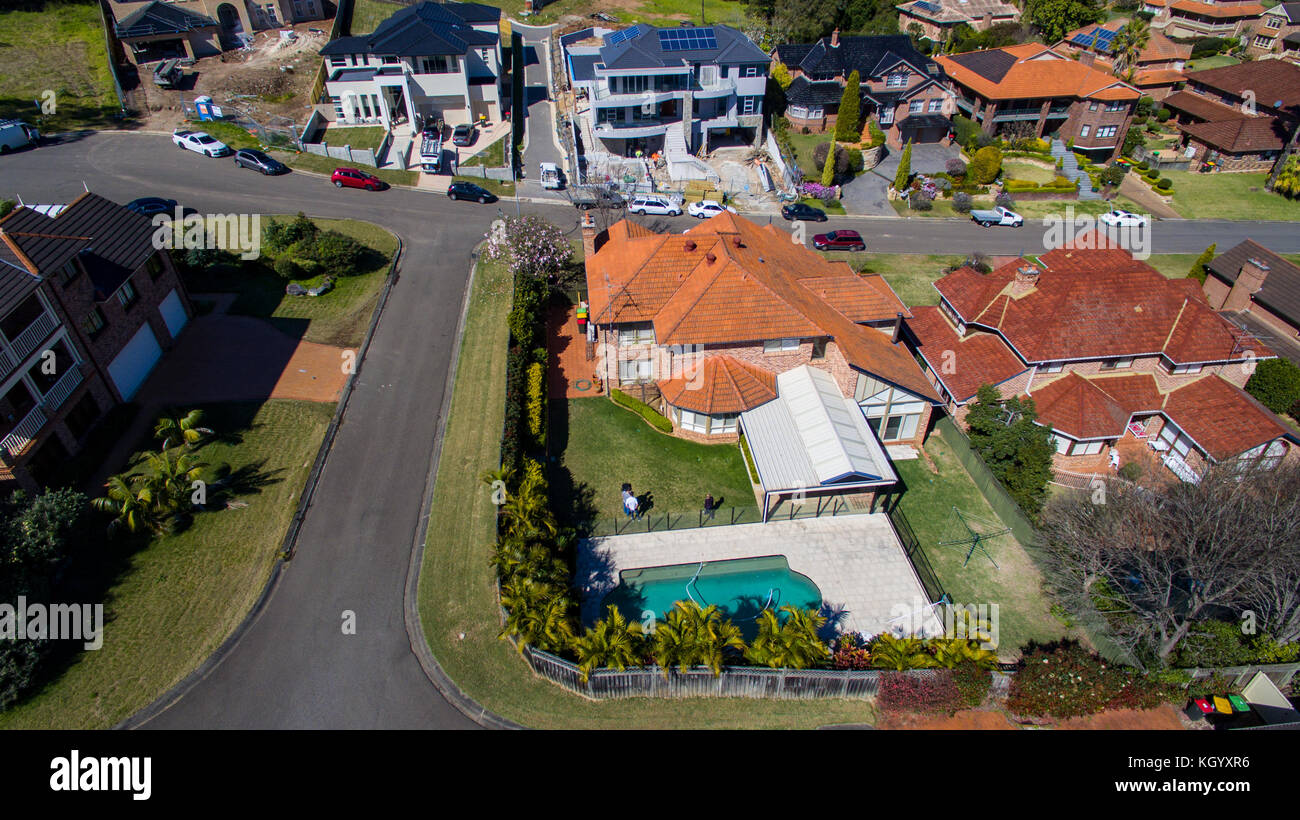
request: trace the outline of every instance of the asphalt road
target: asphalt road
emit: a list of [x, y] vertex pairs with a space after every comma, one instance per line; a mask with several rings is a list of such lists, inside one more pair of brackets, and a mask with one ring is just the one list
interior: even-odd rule
[[[471, 252], [497, 214], [497, 206], [450, 202], [443, 196], [408, 190], [373, 192], [334, 189], [321, 177], [297, 173], [273, 179], [172, 147], [167, 136], [91, 133], [82, 138], [0, 158], [0, 197], [20, 195], [27, 204], [68, 203], [87, 187], [122, 203], [144, 195], [166, 196], [208, 213], [307, 213], [314, 216], [358, 218], [382, 224], [401, 236], [405, 246], [397, 283], [378, 328], [305, 523], [297, 553], [260, 618], [213, 671], [146, 726], [153, 728], [469, 728], [476, 726], [440, 697], [413, 656], [403, 620], [403, 592], [425, 487]], [[1041, 248], [1043, 228], [983, 229], [959, 220], [841, 218], [819, 227], [854, 227], [863, 232], [872, 251], [924, 253], [1031, 253]], [[1212, 241], [1224, 248], [1248, 236], [1280, 252], [1300, 252], [1300, 234], [1294, 223], [1162, 222], [1152, 232], [1155, 252], [1198, 252]], [[568, 229], [576, 227], [576, 211], [567, 204], [522, 204], [519, 210], [542, 214]], [[342, 635], [342, 611], [356, 613], [357, 635]], [[682, 216], [668, 222], [677, 231], [695, 223]], [[500, 204], [513, 214], [514, 202]]]

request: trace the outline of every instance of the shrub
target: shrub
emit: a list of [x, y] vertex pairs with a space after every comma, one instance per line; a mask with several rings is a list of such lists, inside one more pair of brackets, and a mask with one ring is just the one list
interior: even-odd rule
[[875, 148], [884, 145], [887, 138], [874, 119], [868, 122], [868, 132], [870, 136], [869, 148]]
[[981, 184], [989, 184], [1000, 174], [1002, 160], [1002, 152], [995, 146], [989, 145], [978, 150], [975, 154], [969, 167], [969, 175], [974, 183]]
[[947, 173], [953, 177], [961, 177], [965, 175], [967, 171], [967, 165], [961, 158], [951, 158], [946, 163], [945, 167]]
[[665, 433], [671, 433], [673, 429], [672, 423], [655, 409], [635, 398], [617, 389], [611, 389], [611, 397], [615, 403], [638, 414], [658, 430]]
[[271, 254], [281, 254], [296, 246], [314, 241], [319, 232], [318, 226], [301, 211], [291, 221], [272, 219], [264, 230], [263, 245]]
[[16, 207], [17, 203], [13, 200], [3, 199], [5, 200], [0, 200], [0, 218], [2, 218], [10, 212]]
[[1149, 170], [1150, 166], [1148, 161], [1143, 160], [1137, 164], [1136, 168], [1140, 171], [1145, 172]]
[[954, 115], [952, 118], [953, 127], [957, 143], [964, 146], [968, 144], [978, 136], [982, 131], [981, 127], [968, 117], [961, 115]]
[[845, 141], [852, 141], [858, 138], [860, 134], [860, 122], [861, 118], [860, 105], [861, 94], [859, 72], [855, 70], [850, 73], [846, 82], [838, 111], [835, 133], [836, 140]]
[[802, 187], [803, 193], [807, 196], [818, 199], [827, 203], [835, 199], [835, 189], [830, 186], [824, 186], [815, 182], [805, 182]]
[[1130, 461], [1125, 463], [1119, 468], [1118, 473], [1124, 479], [1135, 482], [1141, 478], [1143, 472], [1140, 463], [1135, 461]]
[[1110, 709], [1150, 709], [1181, 696], [1172, 685], [1154, 680], [1135, 669], [1111, 664], [1071, 639], [1043, 645], [1030, 643], [1022, 654], [1016, 675], [1012, 678], [1007, 701], [1008, 708], [1017, 714], [1063, 718], [1095, 714]]
[[366, 247], [354, 238], [333, 230], [322, 231], [316, 238], [312, 259], [334, 274], [344, 276], [355, 275], [366, 253]]
[[902, 152], [894, 181], [894, 188], [901, 191], [906, 188], [911, 175], [911, 170], [910, 166], [912, 153], [912, 141], [909, 139]]
[[966, 662], [958, 665], [951, 670], [952, 680], [958, 692], [960, 707], [970, 709], [977, 708], [982, 705], [987, 697], [992, 682], [989, 670], [981, 669], [977, 664]]
[[1229, 45], [1229, 41], [1225, 38], [1213, 37], [1203, 37], [1194, 42], [1190, 56], [1191, 59], [1197, 59], [1216, 55], [1220, 53]]
[[848, 170], [855, 175], [863, 171], [865, 164], [861, 150], [853, 149], [854, 150], [842, 149], [847, 154]]
[[942, 192], [950, 192], [953, 187], [952, 183], [947, 177], [934, 177], [932, 180], [937, 189]]
[[535, 362], [528, 367], [527, 376], [527, 420], [530, 436], [539, 449], [545, 446], [545, 434], [544, 413], [546, 402], [545, 379], [546, 365], [542, 362]]
[[1156, 186], [1158, 190], [1166, 191], [1172, 188], [1172, 181], [1168, 178], [1162, 177], [1157, 181]]
[[1255, 636], [1243, 634], [1240, 622], [1212, 620], [1197, 623], [1193, 626], [1175, 654], [1174, 666], [1186, 668], [1213, 668], [1246, 665], [1293, 662], [1300, 653], [1300, 643], [1279, 644], [1268, 634]]
[[971, 195], [965, 192], [959, 191], [953, 195], [953, 201], [952, 199], [953, 209], [958, 213], [963, 214], [967, 214], [973, 209], [973, 201]]
[[519, 347], [515, 346], [510, 349], [507, 356], [506, 395], [501, 449], [502, 467], [517, 471], [521, 465], [523, 452], [521, 439], [527, 363], [527, 357]]
[[858, 633], [847, 633], [833, 639], [830, 645], [832, 652], [831, 664], [833, 668], [841, 670], [866, 670], [871, 668], [870, 653], [867, 647], [867, 643]]
[[1300, 400], [1300, 367], [1285, 358], [1273, 358], [1257, 362], [1254, 373], [1250, 377], [1245, 386], [1245, 390], [1274, 412], [1280, 414], [1290, 412]]
[[878, 705], [885, 711], [927, 714], [952, 714], [961, 707], [962, 697], [949, 670], [936, 670], [930, 674], [918, 675], [901, 672], [882, 672], [878, 692]]
[[304, 278], [304, 272], [302, 267], [296, 260], [291, 257], [286, 255], [278, 258], [274, 262], [273, 267], [277, 275], [286, 280], [294, 280]]
[[995, 198], [995, 205], [1009, 209], [1014, 209], [1015, 203], [1011, 195], [1005, 191], [998, 194]]
[[1171, 118], [1172, 114], [1169, 109], [1162, 108], [1156, 115], [1158, 122], [1163, 124]]
[[232, 255], [228, 252], [217, 248], [196, 247], [186, 249], [181, 260], [182, 264], [189, 270], [199, 270], [211, 267], [231, 260]]
[[1192, 278], [1203, 284], [1205, 282], [1207, 274], [1206, 266], [1215, 259], [1217, 242], [1207, 247], [1202, 253], [1194, 262], [1188, 274], [1188, 278]]
[[909, 206], [912, 210], [923, 211], [930, 211], [933, 207], [933, 201], [924, 192], [918, 191], [913, 191], [908, 200]]
[[1099, 174], [1099, 180], [1102, 184], [1114, 186], [1121, 184], [1126, 172], [1125, 166], [1117, 164], [1108, 167]]

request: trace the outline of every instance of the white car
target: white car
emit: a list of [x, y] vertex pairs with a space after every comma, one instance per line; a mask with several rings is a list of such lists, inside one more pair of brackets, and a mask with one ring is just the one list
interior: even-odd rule
[[682, 209], [679, 203], [662, 196], [635, 196], [627, 206], [630, 212], [644, 215], [648, 214], [674, 216], [682, 215]]
[[692, 203], [688, 207], [688, 215], [702, 219], [709, 218], [724, 212], [736, 213], [735, 209], [729, 206], [724, 206], [716, 201], [707, 199]]
[[1148, 216], [1117, 209], [1113, 209], [1099, 217], [1099, 221], [1108, 226], [1121, 227], [1133, 227], [1146, 226], [1150, 220]]
[[173, 132], [173, 142], [177, 147], [193, 151], [211, 157], [222, 157], [227, 155], [231, 152], [228, 146], [204, 132], [199, 131], [177, 130]]

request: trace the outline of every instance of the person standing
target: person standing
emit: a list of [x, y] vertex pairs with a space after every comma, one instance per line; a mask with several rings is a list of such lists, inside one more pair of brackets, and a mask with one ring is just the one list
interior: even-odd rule
[[709, 492], [704, 501], [704, 514], [706, 520], [713, 520], [715, 515], [716, 507], [714, 498]]
[[630, 484], [625, 483], [622, 488], [622, 502], [625, 513], [628, 517], [632, 517], [632, 508], [630, 507], [629, 500], [632, 496]]
[[640, 519], [639, 501], [634, 494], [629, 494], [626, 504], [629, 512], [629, 516], [635, 519]]

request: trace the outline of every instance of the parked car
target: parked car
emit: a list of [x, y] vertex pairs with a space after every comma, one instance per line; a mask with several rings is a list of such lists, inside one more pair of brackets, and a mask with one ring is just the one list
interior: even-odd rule
[[476, 141], [477, 131], [473, 124], [462, 124], [454, 127], [452, 139], [453, 144], [457, 146], [470, 146]]
[[558, 190], [562, 188], [564, 183], [563, 179], [563, 175], [559, 167], [555, 163], [543, 162], [539, 164], [539, 177], [543, 188], [549, 190]]
[[683, 211], [680, 204], [666, 197], [649, 195], [635, 196], [628, 205], [628, 209], [631, 213], [676, 216], [681, 215]]
[[825, 211], [813, 207], [802, 203], [792, 203], [782, 207], [781, 212], [784, 219], [793, 221], [796, 220], [822, 222], [827, 221], [827, 216]]
[[362, 188], [372, 191], [380, 190], [388, 187], [387, 183], [375, 176], [353, 168], [336, 168], [331, 175], [331, 180], [336, 187], [345, 187]]
[[40, 136], [36, 128], [16, 119], [0, 120], [0, 154], [5, 154], [14, 149], [38, 144]]
[[1119, 209], [1114, 209], [1098, 217], [1099, 221], [1106, 225], [1116, 227], [1133, 227], [1144, 226], [1149, 223], [1149, 217]]
[[473, 200], [483, 204], [496, 201], [498, 197], [480, 186], [468, 182], [458, 181], [450, 185], [448, 191], [448, 197], [453, 200]]
[[178, 204], [176, 200], [157, 197], [140, 197], [124, 205], [127, 209], [139, 214], [150, 217], [159, 213], [174, 213]]
[[569, 193], [570, 199], [577, 208], [583, 210], [594, 208], [622, 208], [626, 206], [626, 202], [618, 192], [607, 189], [595, 187], [571, 189]]
[[220, 157], [228, 155], [231, 151], [228, 146], [204, 132], [200, 131], [176, 130], [173, 134], [173, 142], [177, 147], [212, 157]]
[[838, 230], [813, 236], [813, 247], [819, 250], [837, 250], [866, 251], [865, 241], [857, 231], [849, 230]]
[[691, 216], [702, 219], [710, 218], [724, 212], [736, 213], [735, 209], [729, 206], [725, 206], [714, 200], [705, 199], [698, 202], [691, 203], [688, 207], [688, 212]]
[[1024, 223], [1023, 217], [1016, 213], [1002, 206], [998, 206], [991, 210], [975, 210], [971, 212], [972, 220], [984, 227], [998, 225], [1003, 226], [1022, 227]]
[[234, 163], [238, 166], [257, 170], [266, 175], [275, 175], [287, 172], [288, 168], [283, 164], [260, 151], [252, 149], [239, 149], [234, 156]]

